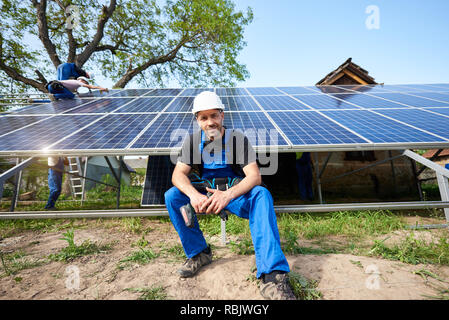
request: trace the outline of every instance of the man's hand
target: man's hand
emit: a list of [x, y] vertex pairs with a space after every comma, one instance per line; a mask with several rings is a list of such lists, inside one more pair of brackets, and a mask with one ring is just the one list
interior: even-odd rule
[[204, 209], [206, 214], [214, 213], [215, 214], [219, 214], [229, 203], [232, 199], [231, 195], [229, 192], [225, 191], [221, 191], [217, 189], [214, 189], [206, 188], [207, 191], [213, 194], [213, 195], [206, 200], [202, 205], [200, 208], [201, 212], [204, 212]]
[[202, 208], [203, 204], [208, 200], [207, 196], [200, 193], [196, 193], [196, 194], [190, 197], [190, 203], [194, 209], [197, 214], [199, 214], [203, 212], [201, 208]]

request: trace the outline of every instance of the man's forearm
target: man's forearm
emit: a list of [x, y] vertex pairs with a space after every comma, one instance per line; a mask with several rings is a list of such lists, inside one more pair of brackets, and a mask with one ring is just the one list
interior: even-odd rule
[[261, 183], [261, 179], [260, 176], [246, 176], [241, 182], [226, 191], [230, 194], [231, 198], [234, 199], [249, 192], [250, 190]]
[[174, 186], [178, 188], [179, 190], [190, 198], [198, 193], [199, 193], [193, 186], [191, 183], [189, 178], [185, 174], [179, 173], [175, 173], [172, 178], [172, 182]]

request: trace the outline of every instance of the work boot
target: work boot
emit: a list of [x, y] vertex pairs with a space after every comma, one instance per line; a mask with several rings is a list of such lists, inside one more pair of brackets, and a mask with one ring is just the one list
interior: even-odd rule
[[201, 268], [203, 266], [210, 264], [212, 261], [212, 253], [209, 245], [207, 248], [195, 256], [191, 258], [186, 260], [182, 267], [178, 270], [179, 275], [180, 273], [181, 278], [186, 278], [194, 276]]
[[288, 276], [287, 274], [278, 271], [274, 271], [269, 274], [264, 274], [261, 279], [260, 288], [260, 292], [263, 297], [268, 300], [296, 300], [296, 298], [289, 283]]

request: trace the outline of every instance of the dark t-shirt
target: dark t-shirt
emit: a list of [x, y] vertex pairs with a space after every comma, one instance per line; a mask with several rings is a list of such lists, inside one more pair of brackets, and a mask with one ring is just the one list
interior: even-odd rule
[[215, 170], [225, 172], [238, 165], [242, 168], [251, 163], [256, 161], [256, 153], [248, 139], [241, 131], [229, 129], [225, 129], [225, 133], [222, 138], [211, 141], [207, 141], [203, 132], [198, 131], [186, 138], [182, 146], [181, 152], [178, 158], [178, 161], [191, 166], [197, 165], [202, 166], [204, 171]]

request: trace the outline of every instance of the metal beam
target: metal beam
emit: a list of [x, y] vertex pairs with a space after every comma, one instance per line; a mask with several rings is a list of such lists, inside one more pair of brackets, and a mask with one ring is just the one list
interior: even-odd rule
[[[309, 205], [280, 205], [274, 207], [276, 213], [299, 213], [322, 212], [349, 211], [370, 210], [378, 210], [389, 209], [393, 210], [414, 209], [445, 208], [449, 208], [449, 201], [416, 201], [414, 202], [391, 202], [369, 203], [361, 203]], [[65, 211], [38, 211], [16, 212], [0, 212], [0, 219], [35, 219], [74, 218], [80, 218], [135, 217], [158, 216], [168, 216], [167, 208], [163, 207], [158, 208], [142, 209], [83, 210]]]
[[420, 163], [432, 169], [438, 174], [445, 176], [447, 178], [449, 178], [449, 170], [419, 155], [415, 153], [410, 150], [405, 150], [404, 152], [403, 150], [403, 155], [407, 156]]

